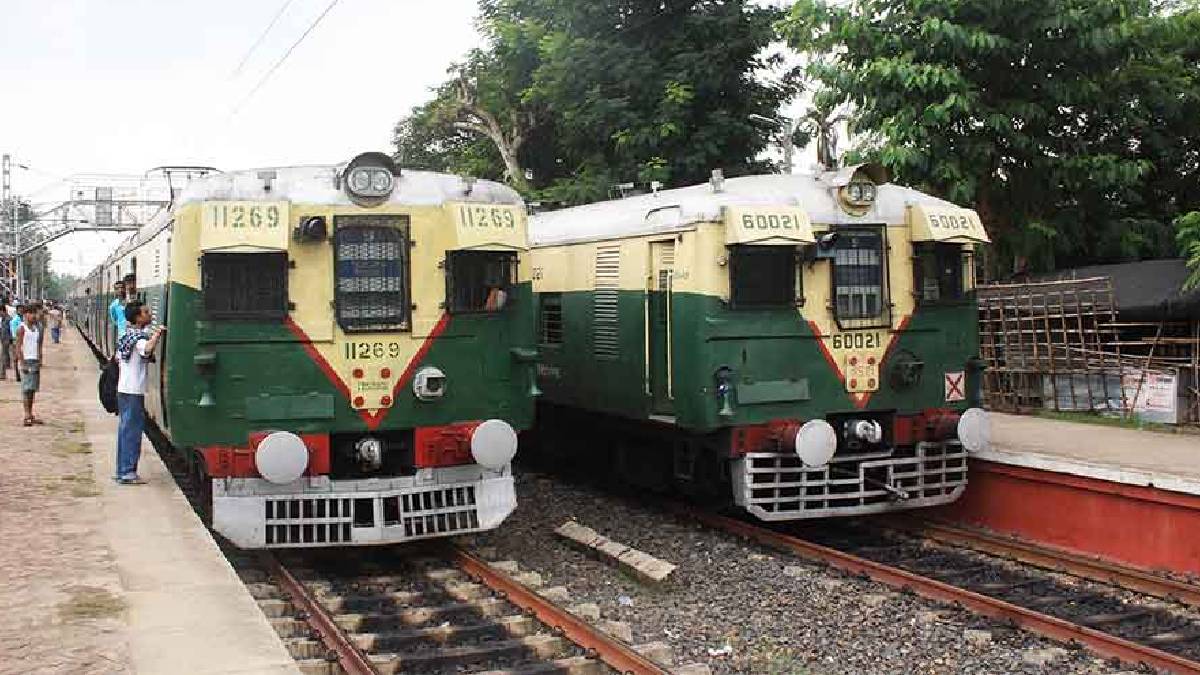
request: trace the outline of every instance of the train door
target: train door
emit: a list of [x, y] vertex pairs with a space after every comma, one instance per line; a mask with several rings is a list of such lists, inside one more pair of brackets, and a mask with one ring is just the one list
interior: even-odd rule
[[[155, 316], [155, 323], [164, 326], [169, 326], [168, 315], [170, 288], [170, 275], [169, 271], [170, 257], [171, 236], [169, 233], [160, 245], [156, 245], [154, 270], [156, 279], [162, 284], [160, 307]], [[168, 406], [167, 348], [165, 343], [159, 348], [158, 363], [158, 388], [161, 419], [159, 423], [164, 433], [169, 429]], [[170, 341], [169, 333], [164, 340]]]
[[652, 412], [656, 415], [673, 415], [672, 364], [672, 292], [675, 252], [675, 241], [651, 242], [651, 275], [647, 297], [648, 353], [648, 373]]

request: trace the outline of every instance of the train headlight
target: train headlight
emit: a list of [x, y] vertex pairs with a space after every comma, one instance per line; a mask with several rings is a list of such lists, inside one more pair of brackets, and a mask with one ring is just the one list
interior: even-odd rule
[[859, 179], [855, 179], [843, 188], [843, 194], [845, 202], [850, 206], [861, 208], [869, 206], [874, 202], [876, 195], [876, 186], [868, 180]]
[[259, 474], [265, 479], [276, 484], [288, 484], [300, 477], [307, 467], [309, 456], [308, 450], [301, 438], [291, 432], [277, 431], [266, 436], [259, 444], [254, 455], [255, 464]]
[[978, 452], [987, 449], [990, 445], [990, 419], [987, 412], [979, 408], [970, 408], [960, 416], [957, 426], [958, 439], [969, 452]]
[[392, 158], [383, 153], [370, 152], [357, 155], [344, 169], [341, 178], [345, 191], [355, 203], [364, 206], [372, 206], [380, 204], [387, 200], [395, 187], [395, 177], [400, 173]]
[[795, 438], [794, 444], [796, 453], [805, 466], [815, 468], [827, 465], [837, 449], [837, 434], [835, 430], [827, 421], [816, 419], [807, 422], [801, 426]]
[[878, 194], [878, 186], [888, 183], [891, 179], [886, 167], [872, 163], [842, 168], [835, 172], [829, 182], [835, 187], [839, 204], [842, 210], [851, 215], [858, 216], [865, 215], [876, 201]]
[[472, 434], [470, 442], [471, 454], [477, 463], [492, 470], [500, 470], [507, 466], [516, 454], [518, 443], [516, 431], [505, 421], [497, 419], [490, 419], [480, 424]]
[[367, 472], [372, 472], [377, 470], [381, 467], [383, 462], [384, 444], [381, 439], [367, 436], [360, 439], [355, 443], [355, 453], [361, 469]]
[[372, 167], [356, 167], [349, 172], [347, 181], [349, 189], [357, 196], [374, 198], [385, 197], [391, 192], [394, 182], [392, 175], [387, 169]]

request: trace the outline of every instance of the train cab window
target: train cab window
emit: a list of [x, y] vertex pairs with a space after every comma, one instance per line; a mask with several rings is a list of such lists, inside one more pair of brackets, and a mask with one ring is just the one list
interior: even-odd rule
[[337, 321], [344, 331], [404, 330], [409, 328], [411, 312], [409, 279], [409, 256], [408, 219], [404, 216], [372, 215], [334, 217], [334, 250], [336, 275], [335, 298]]
[[792, 246], [760, 245], [734, 245], [729, 248], [731, 307], [735, 309], [758, 309], [795, 307], [798, 298], [803, 297], [797, 272], [797, 249]]
[[964, 270], [967, 266], [968, 258], [962, 245], [954, 243], [928, 242], [914, 243], [914, 293], [918, 304], [932, 304], [953, 302], [961, 300], [966, 296], [966, 286], [964, 282]]
[[840, 230], [834, 243], [833, 266], [834, 315], [840, 328], [862, 328], [890, 325], [890, 303], [888, 294], [885, 259], [885, 247], [882, 229], [864, 230]]
[[446, 288], [447, 308], [451, 313], [494, 312], [502, 310], [509, 303], [513, 285], [516, 280], [517, 261], [516, 254], [510, 251], [448, 251], [446, 258]]
[[203, 310], [206, 319], [223, 320], [279, 320], [285, 318], [287, 311], [287, 254], [283, 252], [257, 253], [224, 253], [208, 252], [201, 256]]

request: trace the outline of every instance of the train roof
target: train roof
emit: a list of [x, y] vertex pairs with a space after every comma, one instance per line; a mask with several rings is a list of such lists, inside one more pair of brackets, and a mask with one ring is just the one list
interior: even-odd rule
[[[175, 211], [187, 204], [212, 200], [233, 201], [288, 201], [301, 203], [355, 206], [346, 193], [335, 184], [335, 179], [345, 164], [259, 168], [217, 173], [191, 180], [180, 192], [170, 209], [162, 212], [119, 244], [100, 266], [105, 266], [136, 248], [172, 222]], [[451, 174], [414, 170], [402, 170], [396, 181], [396, 186], [386, 204], [427, 206], [455, 202], [522, 205], [523, 201], [519, 193], [504, 184], [492, 180], [473, 179], [470, 193], [466, 195], [466, 183], [463, 177]], [[264, 190], [265, 175], [270, 175], [271, 190]]]
[[798, 206], [806, 212], [814, 226], [861, 223], [903, 224], [907, 222], [907, 205], [924, 204], [953, 207], [951, 203], [910, 188], [888, 183], [879, 186], [874, 204], [864, 215], [857, 217], [845, 213], [838, 205], [836, 190], [848, 180], [848, 172], [843, 170], [818, 174], [765, 174], [726, 179], [720, 193], [707, 183], [542, 213], [531, 218], [529, 225], [531, 241], [535, 247], [672, 232], [689, 229], [698, 223], [718, 221], [722, 218], [722, 208], [728, 206]]
[[[175, 201], [177, 207], [193, 202], [215, 200], [242, 201], [280, 201], [351, 206], [355, 205], [337, 183], [337, 178], [344, 164], [263, 168], [214, 174], [190, 181]], [[450, 202], [462, 202], [518, 205], [524, 203], [518, 192], [500, 182], [479, 179], [474, 180], [467, 195], [464, 177], [451, 174], [403, 169], [396, 179], [396, 186], [386, 203], [409, 205], [438, 205]], [[264, 189], [267, 179], [269, 175], [270, 190]]]

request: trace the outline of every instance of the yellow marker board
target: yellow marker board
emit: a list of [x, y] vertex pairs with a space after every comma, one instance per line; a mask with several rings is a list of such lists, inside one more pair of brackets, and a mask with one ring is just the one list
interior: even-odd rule
[[502, 249], [525, 250], [529, 248], [526, 232], [526, 217], [523, 207], [511, 205], [458, 203], [447, 205], [453, 215], [456, 231], [456, 244], [453, 248], [462, 249]]
[[989, 243], [990, 239], [977, 213], [972, 210], [954, 207], [924, 204], [911, 206], [909, 215], [913, 241], [939, 241], [963, 243], [974, 242]]
[[205, 251], [246, 248], [254, 249], [287, 250], [289, 237], [288, 202], [246, 202], [219, 201], [202, 204], [201, 215], [200, 250]]
[[731, 206], [726, 208], [726, 244], [768, 244], [793, 245], [816, 242], [810, 220], [803, 210], [793, 207], [739, 207]]

